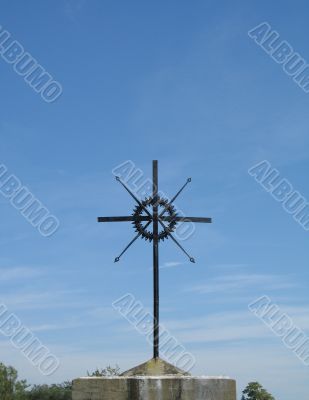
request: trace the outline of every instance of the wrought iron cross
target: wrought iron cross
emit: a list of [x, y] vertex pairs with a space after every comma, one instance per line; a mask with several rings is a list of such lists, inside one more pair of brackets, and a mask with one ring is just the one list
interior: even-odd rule
[[[153, 354], [153, 358], [159, 358], [159, 244], [160, 240], [171, 238], [178, 247], [183, 251], [190, 261], [194, 263], [195, 259], [187, 253], [187, 252], [176, 239], [173, 234], [179, 222], [193, 222], [212, 223], [211, 218], [195, 217], [184, 217], [178, 216], [173, 203], [187, 185], [192, 180], [189, 177], [186, 182], [171, 200], [161, 198], [158, 193], [158, 160], [153, 160], [153, 191], [152, 196], [148, 197], [143, 200], [139, 200], [123, 181], [118, 176], [116, 179], [126, 190], [133, 198], [137, 204], [131, 216], [107, 217], [99, 217], [97, 222], [132, 222], [135, 228], [137, 234], [114, 261], [118, 262], [121, 257], [138, 238], [141, 237], [153, 243], [153, 291], [154, 299]], [[147, 229], [152, 222], [152, 230]], [[159, 232], [159, 224], [163, 228]]]

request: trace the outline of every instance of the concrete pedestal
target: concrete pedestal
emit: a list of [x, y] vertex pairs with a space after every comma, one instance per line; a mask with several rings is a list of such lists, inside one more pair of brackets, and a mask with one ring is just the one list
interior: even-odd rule
[[80, 378], [73, 381], [73, 400], [236, 400], [236, 381], [225, 377], [192, 377], [186, 372], [160, 358], [152, 359], [125, 372], [121, 376], [113, 377], [92, 377]]
[[136, 376], [128, 377], [125, 376], [121, 377], [89, 377], [76, 379], [73, 383], [73, 400], [236, 400], [236, 384], [234, 380], [228, 378], [214, 377], [169, 376], [156, 376], [152, 377], [142, 376]]

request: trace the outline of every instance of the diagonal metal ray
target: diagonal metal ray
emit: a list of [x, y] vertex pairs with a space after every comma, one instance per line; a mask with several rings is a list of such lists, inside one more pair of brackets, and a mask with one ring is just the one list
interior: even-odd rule
[[[189, 258], [190, 262], [195, 263], [195, 259], [187, 253], [187, 252], [179, 243], [174, 237], [172, 234], [173, 233], [168, 232], [169, 237], [170, 237], [175, 243], [184, 253]], [[159, 222], [164, 229], [165, 230], [167, 229], [164, 223], [160, 220], [159, 221]]]
[[[119, 256], [115, 258], [114, 262], [119, 262], [119, 261], [121, 257], [129, 248], [141, 235], [141, 233], [138, 233], [125, 248], [120, 254]], [[144, 229], [145, 229], [149, 226], [152, 221], [150, 221], [145, 225]]]
[[133, 198], [138, 204], [140, 206], [141, 206], [148, 216], [152, 218], [152, 216], [148, 210], [141, 202], [131, 191], [126, 185], [120, 178], [121, 177], [116, 177], [116, 179], [125, 189]]
[[182, 187], [170, 201], [170, 203], [173, 203], [175, 200], [181, 193], [188, 184], [189, 183], [193, 180], [190, 178], [188, 178], [184, 185]]
[[[176, 194], [169, 202], [169, 203], [173, 203], [175, 200], [177, 198], [187, 185], [188, 183], [192, 181], [192, 179], [190, 178], [188, 178], [184, 185], [181, 188]], [[163, 216], [166, 211], [166, 209], [165, 209], [160, 213], [159, 218]]]

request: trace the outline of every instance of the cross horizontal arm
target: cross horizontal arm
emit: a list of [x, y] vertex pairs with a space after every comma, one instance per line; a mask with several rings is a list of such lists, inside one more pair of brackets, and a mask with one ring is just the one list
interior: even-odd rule
[[131, 222], [138, 221], [140, 222], [149, 221], [152, 219], [148, 216], [120, 216], [118, 217], [98, 217], [98, 222]]
[[174, 221], [179, 222], [187, 222], [206, 223], [212, 223], [212, 219], [211, 218], [201, 217], [181, 217], [177, 216], [175, 217], [165, 216], [167, 217], [162, 216], [160, 219], [163, 221], [168, 222]]

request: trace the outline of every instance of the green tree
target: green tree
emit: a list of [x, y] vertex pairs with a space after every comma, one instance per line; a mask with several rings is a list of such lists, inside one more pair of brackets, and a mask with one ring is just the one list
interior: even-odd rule
[[64, 382], [63, 384], [43, 385], [34, 385], [31, 389], [27, 394], [24, 400], [71, 400], [72, 392], [72, 382]]
[[25, 380], [18, 381], [18, 372], [11, 366], [6, 366], [0, 362], [0, 400], [25, 400], [26, 390], [28, 386]]
[[265, 390], [262, 386], [262, 385], [257, 382], [250, 382], [243, 392], [242, 400], [275, 400], [275, 398]]
[[[0, 400], [71, 400], [72, 396], [72, 382], [65, 382], [61, 384], [44, 385], [35, 385], [30, 388], [30, 387], [25, 380], [18, 381], [18, 372], [12, 367], [8, 367], [1, 363], [0, 364]], [[116, 365], [114, 368], [110, 365], [103, 369], [97, 369], [91, 373], [88, 372], [88, 376], [116, 376], [120, 374], [120, 368]]]

